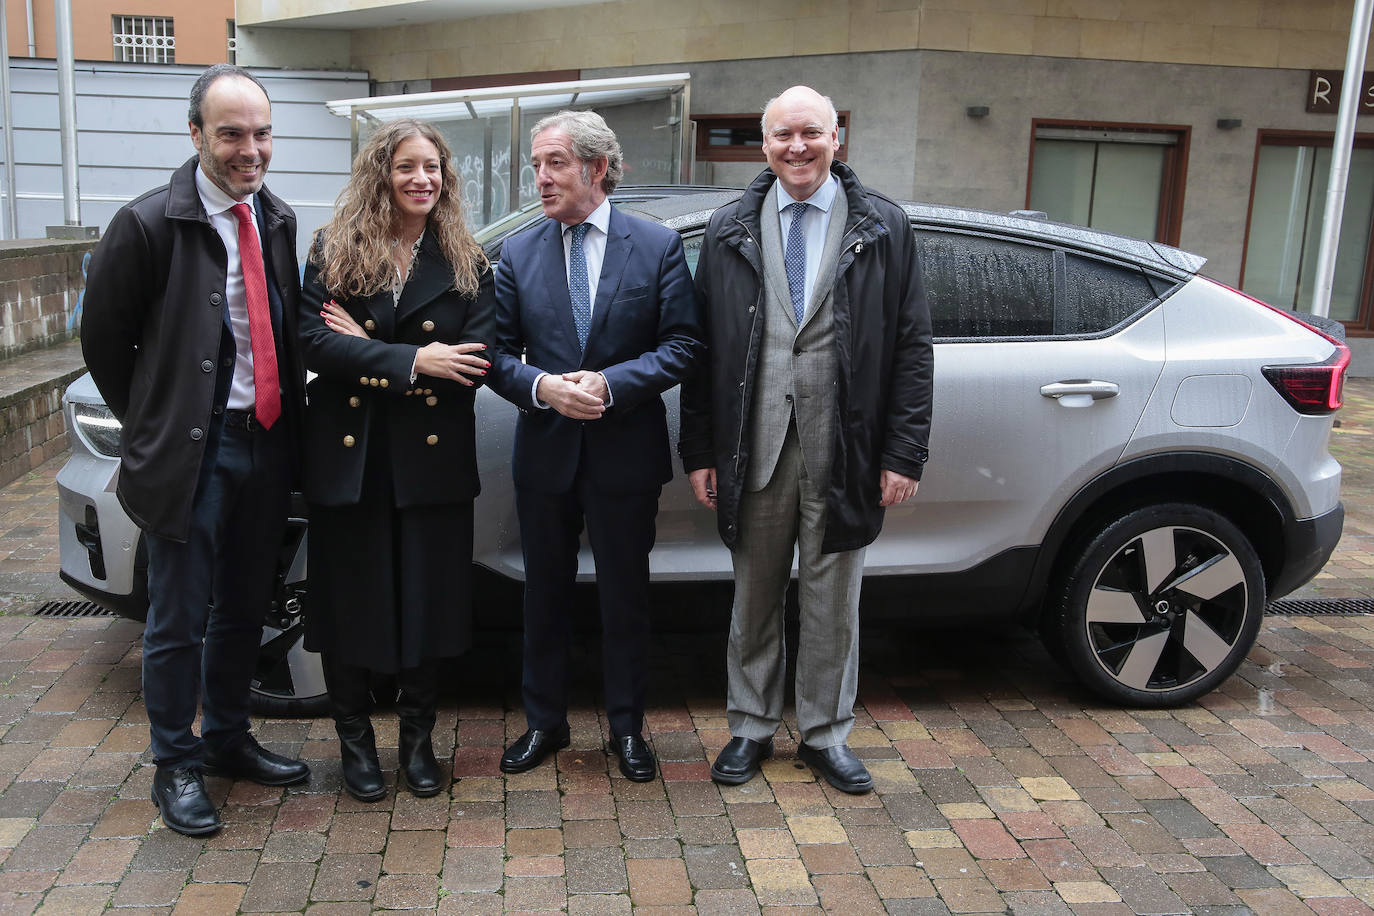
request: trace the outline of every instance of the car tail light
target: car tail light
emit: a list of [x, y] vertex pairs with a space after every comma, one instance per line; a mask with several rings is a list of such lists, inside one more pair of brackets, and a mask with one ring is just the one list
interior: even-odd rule
[[1349, 348], [1340, 340], [1300, 318], [1293, 312], [1274, 306], [1255, 297], [1213, 280], [1217, 284], [1301, 325], [1331, 343], [1336, 348], [1329, 358], [1319, 363], [1274, 365], [1261, 367], [1263, 374], [1285, 400], [1300, 413], [1310, 415], [1326, 415], [1340, 409], [1343, 403], [1343, 385], [1351, 356]]
[[1342, 406], [1343, 384], [1350, 357], [1350, 351], [1346, 346], [1337, 342], [1337, 351], [1320, 364], [1266, 366], [1261, 369], [1267, 379], [1294, 409], [1303, 414], [1322, 415], [1334, 412]]

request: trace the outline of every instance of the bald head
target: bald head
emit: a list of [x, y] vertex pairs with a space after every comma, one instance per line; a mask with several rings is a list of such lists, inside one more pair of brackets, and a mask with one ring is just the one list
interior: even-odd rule
[[769, 133], [770, 116], [776, 107], [787, 107], [801, 105], [814, 107], [828, 115], [822, 127], [829, 128], [837, 127], [838, 118], [836, 110], [830, 98], [821, 94], [812, 88], [804, 85], [797, 85], [787, 89], [767, 102], [761, 120], [762, 131], [765, 136]]

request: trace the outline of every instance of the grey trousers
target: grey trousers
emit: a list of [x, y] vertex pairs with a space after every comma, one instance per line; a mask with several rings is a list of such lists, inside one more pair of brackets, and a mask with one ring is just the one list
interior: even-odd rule
[[795, 683], [797, 721], [803, 742], [816, 748], [844, 744], [853, 724], [857, 688], [859, 629], [858, 608], [865, 550], [821, 554], [826, 502], [819, 482], [807, 478], [794, 427], [789, 431], [772, 478], [761, 491], [743, 493], [740, 511], [740, 540], [732, 554], [736, 582], [728, 651], [728, 718], [732, 736], [762, 741], [772, 737], [781, 722], [784, 704], [786, 658], [784, 601], [796, 550], [799, 570], [800, 632]]

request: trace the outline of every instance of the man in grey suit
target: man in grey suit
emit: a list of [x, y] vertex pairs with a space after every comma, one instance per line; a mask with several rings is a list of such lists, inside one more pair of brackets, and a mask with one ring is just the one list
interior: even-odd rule
[[704, 239], [695, 280], [707, 331], [709, 366], [683, 384], [680, 452], [697, 500], [718, 512], [718, 528], [734, 559], [735, 591], [728, 655], [730, 740], [712, 765], [713, 780], [741, 785], [770, 754], [783, 711], [785, 659], [783, 600], [797, 551], [801, 624], [795, 687], [800, 757], [836, 788], [856, 794], [872, 789], [872, 777], [846, 744], [854, 719], [858, 666], [858, 607], [865, 549], [880, 532], [884, 509], [914, 496], [928, 453], [933, 361], [930, 319], [911, 225], [900, 206], [862, 185], [847, 165], [833, 161], [839, 146], [836, 110], [828, 98], [799, 85], [770, 100], [763, 115], [763, 146], [769, 166], [736, 202], [715, 212]]

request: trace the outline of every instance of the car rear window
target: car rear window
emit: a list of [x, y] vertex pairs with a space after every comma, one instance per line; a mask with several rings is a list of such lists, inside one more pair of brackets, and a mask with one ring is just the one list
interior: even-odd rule
[[1138, 268], [1067, 254], [1065, 258], [1066, 285], [1061, 305], [1056, 311], [1055, 334], [1092, 334], [1107, 330], [1121, 323], [1156, 299], [1157, 295], [1147, 275]]

